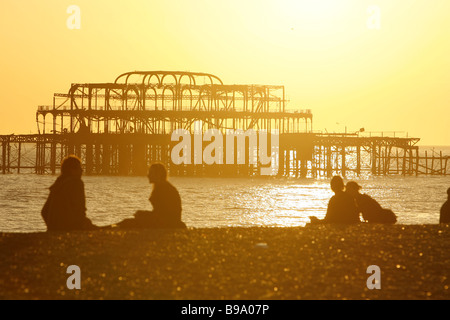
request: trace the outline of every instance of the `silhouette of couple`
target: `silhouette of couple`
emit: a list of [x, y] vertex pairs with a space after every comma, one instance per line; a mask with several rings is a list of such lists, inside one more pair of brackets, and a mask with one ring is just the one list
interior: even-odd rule
[[61, 174], [50, 188], [50, 193], [41, 213], [49, 231], [92, 230], [102, 228], [111, 228], [116, 227], [125, 229], [146, 228], [186, 228], [186, 226], [181, 220], [181, 213], [182, 209], [180, 196], [175, 187], [167, 181], [167, 174], [164, 166], [158, 163], [151, 165], [148, 174], [149, 182], [154, 185], [151, 195], [149, 199], [153, 207], [153, 211], [137, 211], [133, 219], [127, 219], [115, 225], [102, 227], [95, 226], [86, 215], [86, 208], [84, 184], [81, 178], [82, 174], [81, 162], [78, 157], [71, 155], [64, 159], [61, 166]]
[[343, 180], [340, 176], [334, 176], [331, 180], [330, 187], [335, 194], [329, 201], [326, 215], [324, 219], [320, 221], [317, 217], [311, 216], [310, 219], [312, 224], [352, 224], [361, 222], [360, 217], [361, 213], [363, 220], [369, 223], [382, 223], [391, 224], [397, 221], [395, 214], [389, 209], [385, 209], [374, 199], [368, 195], [359, 193], [361, 187], [355, 182], [350, 180], [345, 187]]

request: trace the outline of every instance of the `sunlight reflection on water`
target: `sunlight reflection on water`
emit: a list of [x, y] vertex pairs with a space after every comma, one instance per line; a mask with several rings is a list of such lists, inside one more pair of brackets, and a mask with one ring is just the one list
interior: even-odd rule
[[[169, 179], [179, 190], [183, 205], [183, 219], [189, 227], [262, 226], [304, 226], [312, 215], [323, 218], [325, 214], [328, 201], [332, 194], [328, 180], [291, 179], [197, 178], [174, 178]], [[398, 223], [407, 224], [438, 223], [440, 207], [446, 199], [446, 190], [450, 185], [450, 177], [439, 177], [377, 177], [357, 182], [363, 186], [362, 192], [367, 193], [379, 201], [383, 207], [390, 208], [398, 214]], [[85, 184], [88, 215], [96, 225], [105, 225], [118, 222], [125, 218], [131, 217], [136, 210], [152, 210], [148, 198], [152, 189], [145, 177], [105, 177], [87, 176], [83, 178]], [[40, 211], [48, 194], [48, 188], [55, 180], [56, 176], [41, 176], [30, 174], [12, 175], [0, 175], [0, 232], [22, 232], [45, 231], [45, 226], [40, 216]]]

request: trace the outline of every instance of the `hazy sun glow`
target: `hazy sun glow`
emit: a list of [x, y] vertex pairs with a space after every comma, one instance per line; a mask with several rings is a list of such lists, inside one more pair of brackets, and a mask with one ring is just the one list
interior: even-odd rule
[[[181, 70], [213, 73], [229, 84], [238, 83], [285, 84], [290, 110], [312, 108], [315, 130], [339, 131], [347, 127], [351, 130], [365, 127], [367, 131], [400, 131], [423, 139], [423, 144], [449, 144], [450, 132], [445, 119], [450, 117], [448, 88], [450, 84], [450, 21], [448, 17], [450, 2], [445, 0], [432, 1], [386, 0], [369, 1], [353, 0], [230, 0], [152, 1], [136, 0], [121, 2], [78, 0], [74, 2], [42, 0], [44, 1], [5, 2], [0, 11], [0, 42], [2, 46], [0, 65], [2, 76], [0, 82], [0, 134], [36, 132], [35, 113], [37, 105], [51, 104], [53, 93], [67, 91], [72, 82], [111, 82], [121, 73], [134, 70]], [[71, 4], [79, 6], [81, 13], [81, 30], [71, 30], [65, 25], [69, 15], [66, 11]], [[380, 29], [372, 30], [367, 27], [368, 9], [372, 5], [379, 6], [381, 14]]]

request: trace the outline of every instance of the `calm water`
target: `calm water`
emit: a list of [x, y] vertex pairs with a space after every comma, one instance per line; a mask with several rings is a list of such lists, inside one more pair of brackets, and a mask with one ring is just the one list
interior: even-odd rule
[[[289, 179], [265, 179], [175, 178], [169, 179], [179, 190], [183, 205], [183, 219], [189, 227], [260, 226], [302, 226], [309, 221], [308, 215], [324, 216], [329, 198], [332, 196], [328, 181]], [[446, 191], [450, 184], [450, 177], [381, 177], [358, 181], [363, 187], [362, 192], [367, 193], [379, 201], [383, 207], [390, 208], [398, 214], [398, 224], [434, 224], [439, 222], [439, 209], [447, 197]], [[136, 210], [152, 210], [148, 198], [152, 188], [145, 177], [102, 177], [84, 176], [87, 201], [88, 215], [96, 225], [105, 225], [118, 222], [125, 218], [131, 217]], [[41, 176], [30, 174], [0, 175], [0, 232], [34, 232], [47, 230], [39, 214], [49, 192], [48, 188], [54, 181], [56, 176]]]
[[[169, 179], [179, 189], [183, 206], [183, 219], [189, 227], [262, 226], [304, 226], [309, 220], [308, 216], [324, 217], [328, 201], [332, 194], [328, 180], [252, 178], [233, 179], [215, 178], [174, 178]], [[446, 190], [450, 185], [450, 177], [429, 176], [409, 177], [394, 176], [396, 177], [375, 177], [364, 180], [357, 180], [363, 187], [362, 191], [377, 199], [383, 207], [392, 209], [398, 215], [398, 224], [438, 224], [440, 207], [447, 198]], [[148, 200], [151, 190], [151, 186], [145, 177], [111, 177], [83, 176], [87, 200], [88, 216], [96, 225], [106, 225], [118, 222], [125, 218], [131, 217], [136, 210], [152, 210]], [[55, 181], [56, 176], [27, 174], [0, 175], [0, 232], [30, 232], [45, 231], [46, 227], [40, 215], [40, 211], [49, 193], [48, 187]], [[421, 147], [421, 154], [427, 150], [429, 155], [436, 151], [442, 150], [444, 155], [450, 155], [450, 147]]]

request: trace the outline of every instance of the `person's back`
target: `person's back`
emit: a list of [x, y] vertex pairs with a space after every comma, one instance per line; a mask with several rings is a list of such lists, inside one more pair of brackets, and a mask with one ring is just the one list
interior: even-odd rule
[[370, 196], [366, 194], [360, 194], [358, 193], [355, 197], [356, 202], [364, 220], [367, 221], [373, 221], [379, 213], [383, 210], [380, 204], [374, 199]]
[[362, 194], [358, 191], [362, 188], [355, 181], [351, 181], [347, 183], [345, 192], [351, 196], [355, 199], [358, 210], [362, 214], [363, 220], [372, 223], [394, 223], [398, 220], [395, 215], [391, 210], [382, 208], [382, 207], [377, 201], [367, 194]]
[[360, 222], [359, 216], [359, 212], [355, 203], [354, 199], [343, 191], [338, 191], [330, 200], [328, 204], [327, 213], [325, 217], [324, 222], [328, 223], [345, 224], [349, 224], [356, 223]]
[[443, 204], [440, 210], [440, 223], [450, 223], [450, 187], [447, 191], [448, 196], [448, 200]]
[[164, 226], [178, 226], [181, 222], [181, 213], [182, 209], [181, 204], [181, 199], [179, 194], [176, 188], [169, 182], [166, 180], [156, 185], [149, 199], [153, 207], [153, 212], [159, 225]]
[[332, 190], [336, 193], [329, 201], [326, 215], [324, 219], [324, 223], [349, 224], [356, 223], [360, 222], [359, 213], [354, 198], [344, 192], [344, 184], [342, 178], [338, 176], [332, 178], [330, 185]]
[[78, 158], [71, 156], [64, 160], [62, 168], [62, 174], [57, 178], [55, 182], [50, 188], [50, 193], [46, 202], [41, 212], [41, 214], [47, 226], [48, 231], [64, 231], [90, 229], [94, 228], [91, 222], [86, 216], [86, 209], [84, 185], [81, 179], [81, 164]]

